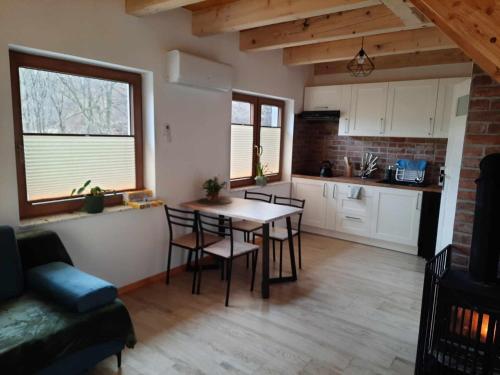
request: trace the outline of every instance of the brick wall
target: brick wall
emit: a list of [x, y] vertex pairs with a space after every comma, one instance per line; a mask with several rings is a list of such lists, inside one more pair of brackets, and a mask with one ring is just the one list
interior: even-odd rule
[[[469, 253], [471, 242], [475, 203], [475, 192], [476, 186], [474, 182], [479, 175], [479, 162], [486, 155], [500, 152], [500, 84], [495, 82], [479, 68], [475, 65], [473, 73], [464, 148], [460, 179], [453, 241], [455, 246], [463, 251], [465, 257]], [[464, 257], [463, 262], [468, 260]]]
[[356, 137], [338, 136], [338, 123], [312, 122], [305, 122], [296, 117], [294, 137], [292, 172], [300, 174], [319, 174], [320, 162], [324, 160], [330, 160], [334, 165], [334, 173], [344, 175], [344, 166], [343, 157], [348, 156], [354, 163], [360, 163], [362, 155], [366, 152], [370, 152], [380, 157], [378, 164], [379, 169], [375, 177], [382, 178], [386, 165], [393, 164], [399, 159], [426, 159], [429, 163], [426, 174], [426, 180], [432, 183], [437, 183], [439, 172], [439, 167], [444, 164], [446, 151], [447, 141], [442, 139], [397, 138], [377, 137]]

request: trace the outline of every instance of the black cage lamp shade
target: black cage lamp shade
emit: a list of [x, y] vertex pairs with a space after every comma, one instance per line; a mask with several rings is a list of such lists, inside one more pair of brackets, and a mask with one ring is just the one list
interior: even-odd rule
[[376, 68], [373, 62], [363, 49], [363, 38], [362, 40], [362, 45], [360, 50], [352, 60], [347, 64], [347, 68], [353, 76], [358, 77], [365, 77], [371, 74], [371, 72]]

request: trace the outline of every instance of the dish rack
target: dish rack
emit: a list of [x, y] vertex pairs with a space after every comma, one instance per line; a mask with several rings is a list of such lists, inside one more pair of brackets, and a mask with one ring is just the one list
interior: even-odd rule
[[424, 181], [425, 175], [425, 170], [407, 169], [400, 168], [396, 168], [396, 172], [395, 177], [396, 181], [403, 182], [420, 183]]

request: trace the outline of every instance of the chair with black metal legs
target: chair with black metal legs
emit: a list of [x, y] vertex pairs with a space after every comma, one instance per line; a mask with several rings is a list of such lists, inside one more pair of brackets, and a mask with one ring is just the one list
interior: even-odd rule
[[[274, 222], [271, 227], [269, 234], [269, 238], [273, 243], [273, 252], [275, 248], [275, 242], [279, 242], [280, 247], [279, 258], [279, 276], [282, 277], [282, 269], [283, 247], [283, 243], [288, 240], [288, 235], [287, 228], [283, 227], [276, 227]], [[275, 196], [273, 204], [295, 207], [303, 209], [305, 205], [305, 200], [287, 197], [283, 197]], [[292, 239], [297, 236], [298, 242], [298, 247], [299, 269], [303, 268], [302, 267], [301, 242], [301, 228], [302, 212], [298, 214], [298, 219], [296, 229], [292, 229]], [[254, 232], [254, 236], [262, 236], [262, 233], [259, 231]]]
[[[199, 229], [198, 218], [195, 212], [191, 211], [176, 209], [164, 205], [169, 231], [169, 244], [167, 264], [166, 277], [165, 281], [168, 285], [170, 281], [170, 269], [173, 245], [174, 246], [187, 250], [190, 254], [189, 259], [191, 259], [191, 255], [194, 251], [195, 259], [195, 265], [193, 275], [192, 292], [194, 295], [198, 268], [198, 252], [201, 248], [201, 243], [199, 235]], [[174, 238], [174, 227], [178, 227], [191, 229], [192, 233], [185, 234]], [[205, 244], [212, 244], [223, 239], [219, 237], [210, 235], [205, 237]]]
[[[201, 256], [203, 259], [204, 253], [209, 254], [217, 258], [224, 260], [227, 266], [226, 276], [227, 284], [226, 289], [225, 306], [228, 306], [230, 289], [232, 274], [232, 263], [235, 258], [248, 254], [252, 255], [252, 269], [251, 292], [254, 288], [256, 267], [259, 247], [257, 245], [246, 242], [238, 242], [234, 240], [232, 219], [221, 216], [212, 216], [201, 213], [197, 213], [200, 228], [201, 250]], [[214, 236], [225, 237], [222, 241], [211, 244], [206, 240]], [[199, 272], [197, 290], [200, 294], [202, 274], [202, 268], [200, 265], [197, 272]]]
[[[233, 222], [233, 229], [237, 231], [243, 232], [245, 242], [250, 242], [250, 234], [255, 231], [261, 228], [263, 224], [252, 221], [246, 220], [242, 220]], [[262, 201], [267, 203], [271, 203], [272, 199], [272, 194], [268, 194], [262, 193], [257, 192], [245, 191], [244, 199]], [[249, 263], [249, 257], [247, 256], [246, 264], [248, 269]], [[273, 253], [273, 260], [275, 260], [275, 253]]]

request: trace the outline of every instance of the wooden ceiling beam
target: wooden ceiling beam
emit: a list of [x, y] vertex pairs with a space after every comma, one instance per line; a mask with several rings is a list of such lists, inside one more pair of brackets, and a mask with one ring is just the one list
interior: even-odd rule
[[311, 17], [365, 7], [380, 4], [379, 0], [261, 0], [237, 0], [237, 1], [194, 12], [192, 20], [192, 30], [194, 35], [203, 36], [221, 33], [238, 31]]
[[500, 2], [496, 0], [412, 0], [413, 4], [474, 60], [481, 68], [493, 77], [496, 81], [500, 82]]
[[[374, 57], [372, 59], [375, 65], [376, 70], [393, 69], [399, 68], [447, 64], [471, 62], [471, 59], [459, 48], [454, 49], [440, 50], [419, 52], [415, 52], [404, 54], [384, 56]], [[349, 60], [315, 64], [314, 69], [314, 74], [318, 75], [348, 73], [347, 64]]]
[[[367, 54], [371, 57], [408, 53], [420, 51], [425, 51], [456, 48], [456, 44], [443, 34], [436, 28], [422, 28], [424, 29], [410, 30], [370, 36], [364, 38], [364, 48]], [[319, 63], [324, 62], [339, 61], [352, 59], [357, 53], [361, 47], [362, 39], [361, 37], [349, 39], [287, 48], [285, 48], [283, 54], [283, 60], [285, 65], [302, 65]]]
[[369, 7], [293, 21], [246, 30], [240, 32], [240, 51], [257, 51], [275, 49], [322, 42], [352, 38], [356, 36], [364, 36], [400, 30], [406, 28], [400, 18], [384, 5], [378, 5]]
[[193, 4], [202, 2], [202, 0], [126, 0], [126, 13], [137, 16], [144, 16], [157, 13], [174, 9]]
[[405, 0], [382, 0], [383, 4], [389, 8], [392, 12], [402, 20], [406, 26], [417, 26], [423, 23], [427, 23], [428, 22], [422, 14], [417, 10], [409, 6], [409, 2]]

